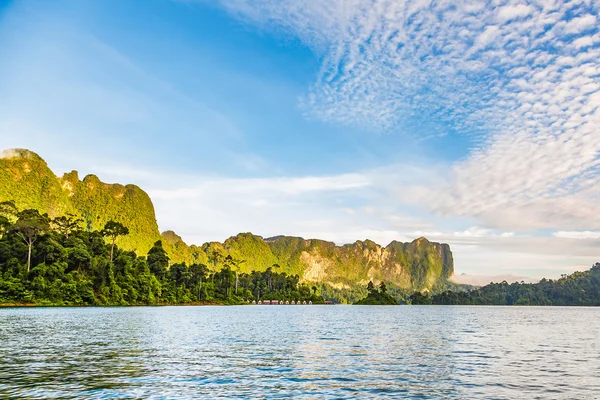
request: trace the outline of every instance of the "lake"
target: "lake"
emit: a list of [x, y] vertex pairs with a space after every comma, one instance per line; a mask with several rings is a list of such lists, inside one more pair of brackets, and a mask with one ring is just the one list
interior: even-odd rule
[[435, 306], [313, 306], [156, 307], [104, 308], [0, 308], [0, 398], [214, 398], [353, 398], [491, 399], [600, 399], [600, 308]]

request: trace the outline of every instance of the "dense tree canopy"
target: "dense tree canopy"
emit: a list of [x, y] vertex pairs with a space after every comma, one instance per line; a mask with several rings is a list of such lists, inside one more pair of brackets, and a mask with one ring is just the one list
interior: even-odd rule
[[395, 305], [399, 304], [397, 300], [392, 296], [387, 293], [387, 287], [384, 281], [380, 283], [378, 288], [370, 281], [367, 286], [368, 293], [367, 297], [360, 300], [353, 304], [360, 305]]
[[54, 221], [34, 210], [8, 212], [8, 207], [0, 207], [0, 304], [85, 305], [124, 305], [206, 303], [235, 304], [260, 299], [323, 302], [322, 297], [318, 296], [307, 286], [299, 284], [299, 276], [275, 272], [270, 268], [263, 272], [239, 273], [239, 266], [245, 261], [237, 258], [215, 256], [210, 268], [203, 264], [192, 264], [178, 263], [169, 265], [169, 258], [160, 241], [155, 242], [146, 257], [138, 256], [135, 252], [120, 250], [115, 239], [128, 233], [128, 229], [120, 223], [109, 221], [102, 231], [81, 230], [81, 222], [73, 216], [56, 217]]
[[69, 213], [67, 215], [54, 218], [51, 222], [54, 229], [64, 235], [67, 240], [70, 233], [80, 228], [84, 221], [80, 218], [73, 214]]

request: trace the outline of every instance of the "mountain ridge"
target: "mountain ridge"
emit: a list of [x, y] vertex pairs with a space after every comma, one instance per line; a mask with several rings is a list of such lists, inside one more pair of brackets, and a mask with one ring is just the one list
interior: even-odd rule
[[430, 289], [441, 281], [446, 281], [454, 274], [453, 257], [449, 245], [430, 241], [424, 238], [419, 238], [405, 243], [394, 240], [385, 247], [367, 239], [341, 245], [319, 239], [306, 239], [299, 237], [281, 235], [267, 238], [247, 232], [231, 236], [223, 242], [208, 242], [200, 246], [188, 245], [178, 236], [171, 231], [168, 235], [162, 234], [165, 241], [170, 236], [177, 239], [167, 245], [176, 246], [184, 253], [195, 251], [197, 255], [197, 261], [206, 260], [209, 264], [214, 260], [213, 253], [217, 252], [222, 259], [228, 256], [245, 262], [240, 267], [240, 272], [250, 272], [254, 270], [264, 270], [270, 267], [275, 271], [299, 275], [302, 281], [323, 282], [335, 287], [349, 288], [353, 284], [365, 285], [370, 281], [378, 282], [389, 281], [402, 288]]

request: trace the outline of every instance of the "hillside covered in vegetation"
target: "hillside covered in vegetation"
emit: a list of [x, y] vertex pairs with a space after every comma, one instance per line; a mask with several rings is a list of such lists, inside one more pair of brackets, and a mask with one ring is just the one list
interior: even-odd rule
[[0, 201], [14, 201], [19, 210], [34, 209], [47, 214], [52, 218], [70, 213], [81, 217], [84, 221], [83, 227], [88, 231], [99, 230], [110, 220], [122, 223], [130, 229], [130, 234], [118, 239], [119, 245], [126, 249], [146, 253], [155, 241], [160, 238], [153, 205], [148, 195], [136, 185], [109, 184], [101, 182], [95, 175], [87, 175], [80, 181], [77, 170], [66, 173], [60, 178], [55, 175], [41, 157], [30, 151], [22, 149], [12, 149], [0, 152]]
[[274, 238], [266, 238], [250, 233], [243, 233], [230, 237], [224, 242], [210, 242], [200, 246], [188, 246], [174, 232], [164, 232], [162, 238], [171, 254], [180, 261], [206, 263], [216, 268], [220, 266], [221, 260], [228, 256], [246, 261], [240, 266], [241, 271], [264, 270], [270, 266], [275, 271], [301, 276], [302, 281], [323, 283], [337, 290], [350, 292], [360, 285], [361, 294], [352, 298], [362, 297], [364, 288], [369, 281], [382, 282], [389, 282], [395, 287], [407, 290], [430, 290], [451, 285], [448, 279], [454, 272], [452, 254], [448, 245], [430, 242], [423, 237], [409, 243], [393, 242], [384, 247], [368, 240], [339, 246], [332, 242], [315, 239], [304, 239], [299, 237], [281, 236]]

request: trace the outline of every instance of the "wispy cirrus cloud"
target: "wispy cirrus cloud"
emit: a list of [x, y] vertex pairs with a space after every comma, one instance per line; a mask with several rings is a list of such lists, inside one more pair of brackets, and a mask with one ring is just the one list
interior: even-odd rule
[[[448, 1], [342, 0], [325, 2], [306, 0], [265, 1], [243, 0], [221, 0], [221, 6], [242, 20], [296, 36], [320, 56], [321, 67], [316, 79], [301, 102], [309, 114], [328, 121], [359, 126], [374, 130], [391, 130], [428, 137], [457, 133], [472, 136], [475, 144], [467, 158], [456, 163], [447, 185], [431, 188], [420, 201], [438, 213], [480, 218], [482, 225], [506, 229], [564, 228], [593, 229], [600, 227], [600, 217], [590, 206], [600, 198], [600, 191], [597, 187], [600, 146], [600, 35], [598, 27], [599, 4], [595, 2], [500, 1], [488, 2], [473, 1], [455, 2]], [[428, 131], [414, 129], [414, 124], [424, 120], [435, 121]]]

